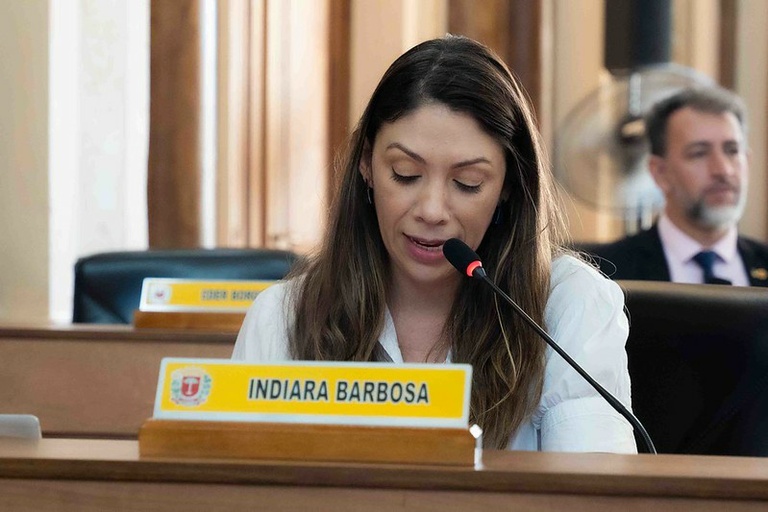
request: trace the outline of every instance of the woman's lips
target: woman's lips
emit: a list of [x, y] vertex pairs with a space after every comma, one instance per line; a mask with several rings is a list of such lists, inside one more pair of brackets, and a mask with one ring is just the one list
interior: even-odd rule
[[410, 236], [406, 235], [413, 243], [423, 247], [430, 250], [442, 250], [442, 246], [446, 240], [442, 239], [427, 239]]
[[405, 235], [408, 242], [407, 246], [410, 254], [414, 259], [422, 263], [430, 264], [441, 263], [445, 261], [442, 251], [442, 247], [446, 239], [431, 239]]

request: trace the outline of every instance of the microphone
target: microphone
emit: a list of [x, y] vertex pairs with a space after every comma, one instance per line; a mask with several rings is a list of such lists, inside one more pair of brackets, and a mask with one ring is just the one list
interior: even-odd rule
[[487, 275], [477, 254], [467, 245], [462, 241], [456, 238], [451, 238], [444, 243], [443, 252], [447, 260], [461, 273], [473, 278], [479, 279], [491, 286], [495, 293], [505, 299], [530, 327], [534, 329], [540, 337], [574, 369], [620, 414], [627, 420], [640, 435], [649, 453], [657, 454], [655, 447], [645, 428], [637, 418], [615, 397], [604, 388], [563, 350], [546, 331], [533, 320], [519, 305], [495, 284]]

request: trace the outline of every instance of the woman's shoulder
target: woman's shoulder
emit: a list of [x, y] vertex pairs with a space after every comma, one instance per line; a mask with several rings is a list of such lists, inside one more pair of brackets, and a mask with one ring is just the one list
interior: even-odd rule
[[246, 316], [246, 321], [254, 317], [260, 318], [266, 320], [273, 318], [275, 314], [284, 314], [287, 310], [288, 303], [296, 285], [295, 280], [279, 281], [271, 285], [259, 293], [251, 305]]
[[552, 264], [550, 282], [550, 293], [546, 307], [545, 316], [550, 322], [554, 322], [559, 317], [564, 314], [588, 314], [592, 316], [611, 316], [622, 310], [624, 306], [624, 295], [618, 284], [605, 277], [599, 270], [585, 261], [570, 254], [561, 254], [553, 260]]
[[581, 294], [589, 292], [604, 294], [613, 299], [617, 297], [617, 293], [624, 297], [618, 284], [604, 276], [597, 268], [586, 261], [568, 253], [564, 253], [553, 259], [550, 280], [550, 293], [568, 293], [577, 292]]
[[290, 304], [291, 296], [296, 285], [296, 280], [277, 282], [258, 294], [248, 311], [238, 334], [232, 358], [251, 361], [280, 360], [288, 359], [288, 328], [293, 309]]
[[288, 297], [293, 290], [296, 284], [296, 280], [289, 280], [287, 281], [279, 281], [267, 287], [266, 289], [259, 293], [251, 306], [251, 310], [255, 307], [269, 307], [282, 306], [282, 304]]

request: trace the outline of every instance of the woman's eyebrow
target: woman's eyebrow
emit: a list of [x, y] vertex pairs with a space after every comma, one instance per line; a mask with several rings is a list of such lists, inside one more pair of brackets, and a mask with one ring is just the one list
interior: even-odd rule
[[453, 169], [470, 166], [480, 163], [484, 163], [491, 164], [491, 161], [484, 157], [478, 157], [476, 158], [467, 160], [459, 162], [451, 166], [452, 170]]
[[[420, 163], [424, 164], [426, 163], [425, 159], [415, 152], [407, 148], [398, 142], [390, 143], [386, 148], [386, 150], [393, 149], [397, 149], [403, 152], [410, 157]], [[470, 166], [480, 163], [484, 163], [491, 164], [491, 161], [484, 157], [478, 157], [471, 159], [465, 160], [452, 165], [451, 168], [453, 169]]]
[[407, 148], [401, 144], [397, 142], [393, 142], [386, 147], [386, 150], [393, 149], [398, 149], [406, 154], [413, 159], [423, 164], [426, 163], [425, 159], [415, 152]]

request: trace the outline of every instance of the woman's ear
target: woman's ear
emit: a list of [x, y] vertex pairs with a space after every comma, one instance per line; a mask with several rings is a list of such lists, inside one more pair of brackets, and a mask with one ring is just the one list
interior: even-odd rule
[[367, 140], [364, 142], [361, 157], [358, 165], [358, 169], [361, 175], [368, 186], [371, 187], [373, 182], [372, 179], [372, 149]]

